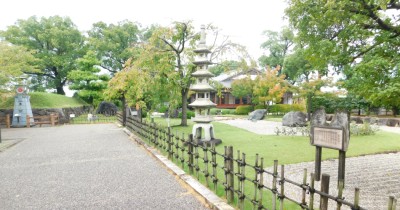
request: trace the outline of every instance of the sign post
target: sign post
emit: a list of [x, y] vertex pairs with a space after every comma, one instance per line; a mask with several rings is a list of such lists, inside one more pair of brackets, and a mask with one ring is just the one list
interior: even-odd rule
[[310, 140], [311, 145], [316, 146], [315, 169], [315, 180], [320, 182], [321, 174], [321, 166], [322, 148], [328, 148], [332, 149], [339, 150], [338, 183], [341, 179], [344, 183], [345, 175], [345, 164], [346, 152], [348, 148], [350, 136], [349, 131], [348, 114], [344, 112], [340, 112], [336, 113], [331, 123], [327, 124], [325, 121], [325, 117], [326, 115], [324, 109], [318, 109], [313, 116], [311, 131]]

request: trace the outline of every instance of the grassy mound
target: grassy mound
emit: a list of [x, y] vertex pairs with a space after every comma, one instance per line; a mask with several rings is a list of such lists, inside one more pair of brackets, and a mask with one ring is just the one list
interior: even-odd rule
[[[35, 92], [31, 92], [33, 93], [29, 93], [30, 97], [30, 100], [32, 108], [59, 108], [74, 107], [78, 107], [83, 106], [88, 104], [81, 100], [80, 99], [68, 97], [61, 95], [51, 93]], [[13, 96], [9, 96], [3, 100], [3, 97], [0, 103], [0, 109], [13, 109], [14, 103], [14, 98]]]

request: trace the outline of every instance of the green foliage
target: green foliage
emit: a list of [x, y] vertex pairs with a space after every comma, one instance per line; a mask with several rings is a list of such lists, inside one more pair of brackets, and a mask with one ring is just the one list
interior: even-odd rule
[[261, 48], [267, 51], [267, 55], [264, 55], [259, 58], [260, 65], [265, 67], [269, 66], [273, 68], [279, 66], [283, 66], [286, 55], [288, 54], [292, 45], [294, 41], [294, 35], [292, 31], [288, 28], [284, 28], [281, 32], [277, 32], [268, 30], [264, 32], [264, 34], [268, 40], [261, 44]]
[[74, 70], [68, 73], [68, 77], [72, 84], [68, 87], [72, 90], [78, 90], [77, 95], [81, 98], [88, 103], [92, 105], [96, 105], [100, 103], [103, 99], [104, 101], [103, 92], [107, 87], [107, 83], [109, 79], [109, 75], [99, 75], [100, 69], [96, 66], [100, 64], [100, 62], [96, 57], [95, 53], [92, 51], [88, 51], [86, 55], [82, 58], [78, 59], [77, 64], [78, 62], [78, 70]]
[[304, 46], [304, 55], [307, 61], [316, 69], [325, 71], [330, 67], [345, 74], [344, 87], [352, 93], [370, 102], [374, 105], [396, 108], [400, 106], [396, 98], [400, 97], [399, 87], [398, 85], [400, 80], [398, 64], [400, 60], [398, 49], [400, 45], [399, 38], [400, 32], [398, 25], [394, 19], [398, 18], [397, 14], [392, 16], [388, 11], [398, 11], [397, 1], [355, 1], [345, 0], [337, 2], [333, 1], [319, 1], [307, 0], [303, 1], [291, 0], [286, 11], [292, 26], [298, 32], [296, 40]]
[[253, 106], [247, 105], [241, 105], [237, 107], [236, 108], [235, 113], [238, 115], [246, 115], [254, 110]]
[[253, 91], [255, 83], [250, 77], [251, 76], [248, 76], [241, 79], [235, 80], [234, 80], [231, 85], [231, 90], [232, 88], [231, 94], [237, 98], [245, 97], [250, 96], [250, 98], [253, 94]]
[[[187, 118], [189, 119], [193, 117], [195, 117], [195, 112], [188, 110], [187, 111]], [[181, 111], [178, 115], [178, 118], [182, 118], [182, 113]]]
[[1, 65], [0, 72], [0, 94], [6, 89], [12, 88], [12, 83], [18, 82], [16, 78], [20, 76], [24, 73], [37, 73], [40, 71], [33, 64], [36, 60], [32, 52], [21, 46], [16, 46], [6, 42], [0, 40], [0, 67]]
[[89, 36], [89, 44], [92, 49], [97, 51], [96, 53], [101, 62], [101, 67], [105, 69], [114, 74], [121, 70], [124, 64], [129, 58], [138, 56], [135, 53], [133, 46], [137, 45], [139, 41], [140, 32], [137, 24], [129, 21], [123, 21], [116, 24], [111, 24], [107, 25], [105, 22], [100, 22], [93, 24], [93, 28], [88, 32]]
[[[32, 108], [57, 108], [76, 107], [87, 106], [88, 104], [81, 100], [77, 98], [66, 97], [66, 96], [51, 93], [35, 92], [30, 92], [29, 95]], [[14, 103], [14, 98], [15, 97], [11, 96], [6, 99], [7, 100], [1, 101], [0, 102], [0, 108], [3, 109], [13, 109]]]
[[45, 81], [44, 84], [39, 84], [48, 89], [56, 89], [58, 94], [65, 94], [63, 88], [67, 81], [67, 76], [70, 71], [76, 69], [76, 59], [82, 56], [85, 50], [84, 37], [74, 24], [69, 18], [63, 18], [59, 16], [54, 16], [47, 18], [43, 17], [39, 20], [34, 16], [24, 20], [18, 20], [16, 24], [8, 27], [6, 31], [2, 31], [0, 34], [7, 41], [15, 45], [24, 46], [27, 50], [35, 51], [34, 55], [37, 60], [36, 64], [41, 71], [40, 73], [35, 73], [39, 79], [33, 81]]
[[379, 127], [374, 125], [370, 125], [368, 122], [364, 121], [364, 123], [360, 125], [361, 124], [356, 124], [355, 122], [351, 122], [350, 125], [350, 134], [353, 135], [367, 136], [368, 135], [375, 135], [378, 130], [379, 132]]
[[233, 60], [226, 60], [228, 61], [223, 61], [220, 63], [216, 65], [209, 67], [209, 71], [215, 75], [215, 76], [219, 76], [221, 73], [234, 70], [238, 70], [243, 66], [241, 62]]
[[283, 114], [287, 113], [291, 111], [305, 111], [305, 107], [303, 105], [299, 104], [273, 104], [275, 105], [270, 105], [267, 110], [268, 112], [276, 115]]
[[368, 103], [364, 100], [363, 100], [351, 95], [349, 95], [345, 97], [337, 97], [339, 96], [333, 94], [325, 93], [325, 94], [314, 96], [312, 100], [312, 106], [311, 110], [314, 111], [320, 107], [324, 107], [327, 114], [328, 113], [333, 113], [337, 110], [342, 110], [349, 111], [349, 112], [353, 109], [361, 108], [365, 108], [369, 107], [369, 103]]
[[261, 109], [267, 109], [267, 105], [259, 104], [255, 106], [254, 105], [254, 110]]

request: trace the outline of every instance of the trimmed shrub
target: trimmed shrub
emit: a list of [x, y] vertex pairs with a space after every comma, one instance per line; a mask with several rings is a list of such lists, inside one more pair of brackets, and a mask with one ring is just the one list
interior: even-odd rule
[[267, 109], [267, 106], [265, 105], [259, 104], [255, 106], [254, 109], [254, 110], [261, 109]]
[[[193, 111], [187, 110], [187, 119], [189, 119], [195, 116], [195, 113]], [[182, 118], [182, 112], [180, 112], [178, 116], [180, 118]]]
[[252, 106], [248, 105], [241, 105], [237, 107], [236, 108], [235, 113], [238, 115], [246, 115], [252, 111], [254, 110]]
[[270, 113], [277, 115], [282, 115], [287, 113], [291, 111], [300, 111], [304, 112], [305, 111], [305, 107], [301, 104], [276, 104], [274, 105], [270, 105], [267, 110]]

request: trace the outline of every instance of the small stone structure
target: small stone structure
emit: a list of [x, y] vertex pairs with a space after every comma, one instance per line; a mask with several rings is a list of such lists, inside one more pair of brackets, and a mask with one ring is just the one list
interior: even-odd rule
[[256, 110], [252, 111], [254, 112], [249, 113], [249, 115], [248, 119], [253, 121], [262, 120], [264, 117], [266, 113], [266, 109], [258, 109]]
[[284, 126], [295, 127], [302, 126], [306, 126], [307, 124], [306, 118], [307, 118], [306, 114], [302, 112], [298, 111], [292, 111], [286, 114], [285, 114], [282, 120], [282, 125]]
[[102, 101], [99, 105], [96, 111], [96, 114], [103, 114], [109, 116], [117, 115], [116, 114], [118, 110], [118, 109], [116, 105], [110, 102]]
[[[196, 54], [195, 60], [193, 63], [197, 66], [197, 70], [191, 75], [197, 80], [190, 88], [190, 90], [195, 92], [195, 101], [188, 105], [195, 109], [195, 117], [191, 119], [196, 123], [192, 129], [193, 138], [199, 143], [203, 143], [204, 142], [208, 145], [213, 144], [217, 145], [217, 144], [221, 143], [221, 140], [215, 139], [213, 126], [211, 123], [213, 119], [210, 113], [210, 109], [217, 105], [210, 100], [210, 92], [215, 90], [209, 83], [209, 79], [215, 75], [208, 71], [208, 67], [211, 63], [208, 59], [208, 55], [210, 52], [206, 45], [206, 40], [205, 27], [203, 24], [201, 27], [201, 36], [200, 41], [197, 47], [194, 51]], [[202, 135], [204, 130], [204, 137]]]
[[[26, 85], [22, 84], [16, 86], [16, 94], [14, 102], [14, 106], [12, 118], [12, 127], [22, 127], [34, 125], [34, 121], [30, 101], [30, 97], [27, 93], [28, 91]], [[27, 122], [27, 116], [30, 115], [29, 122]]]

